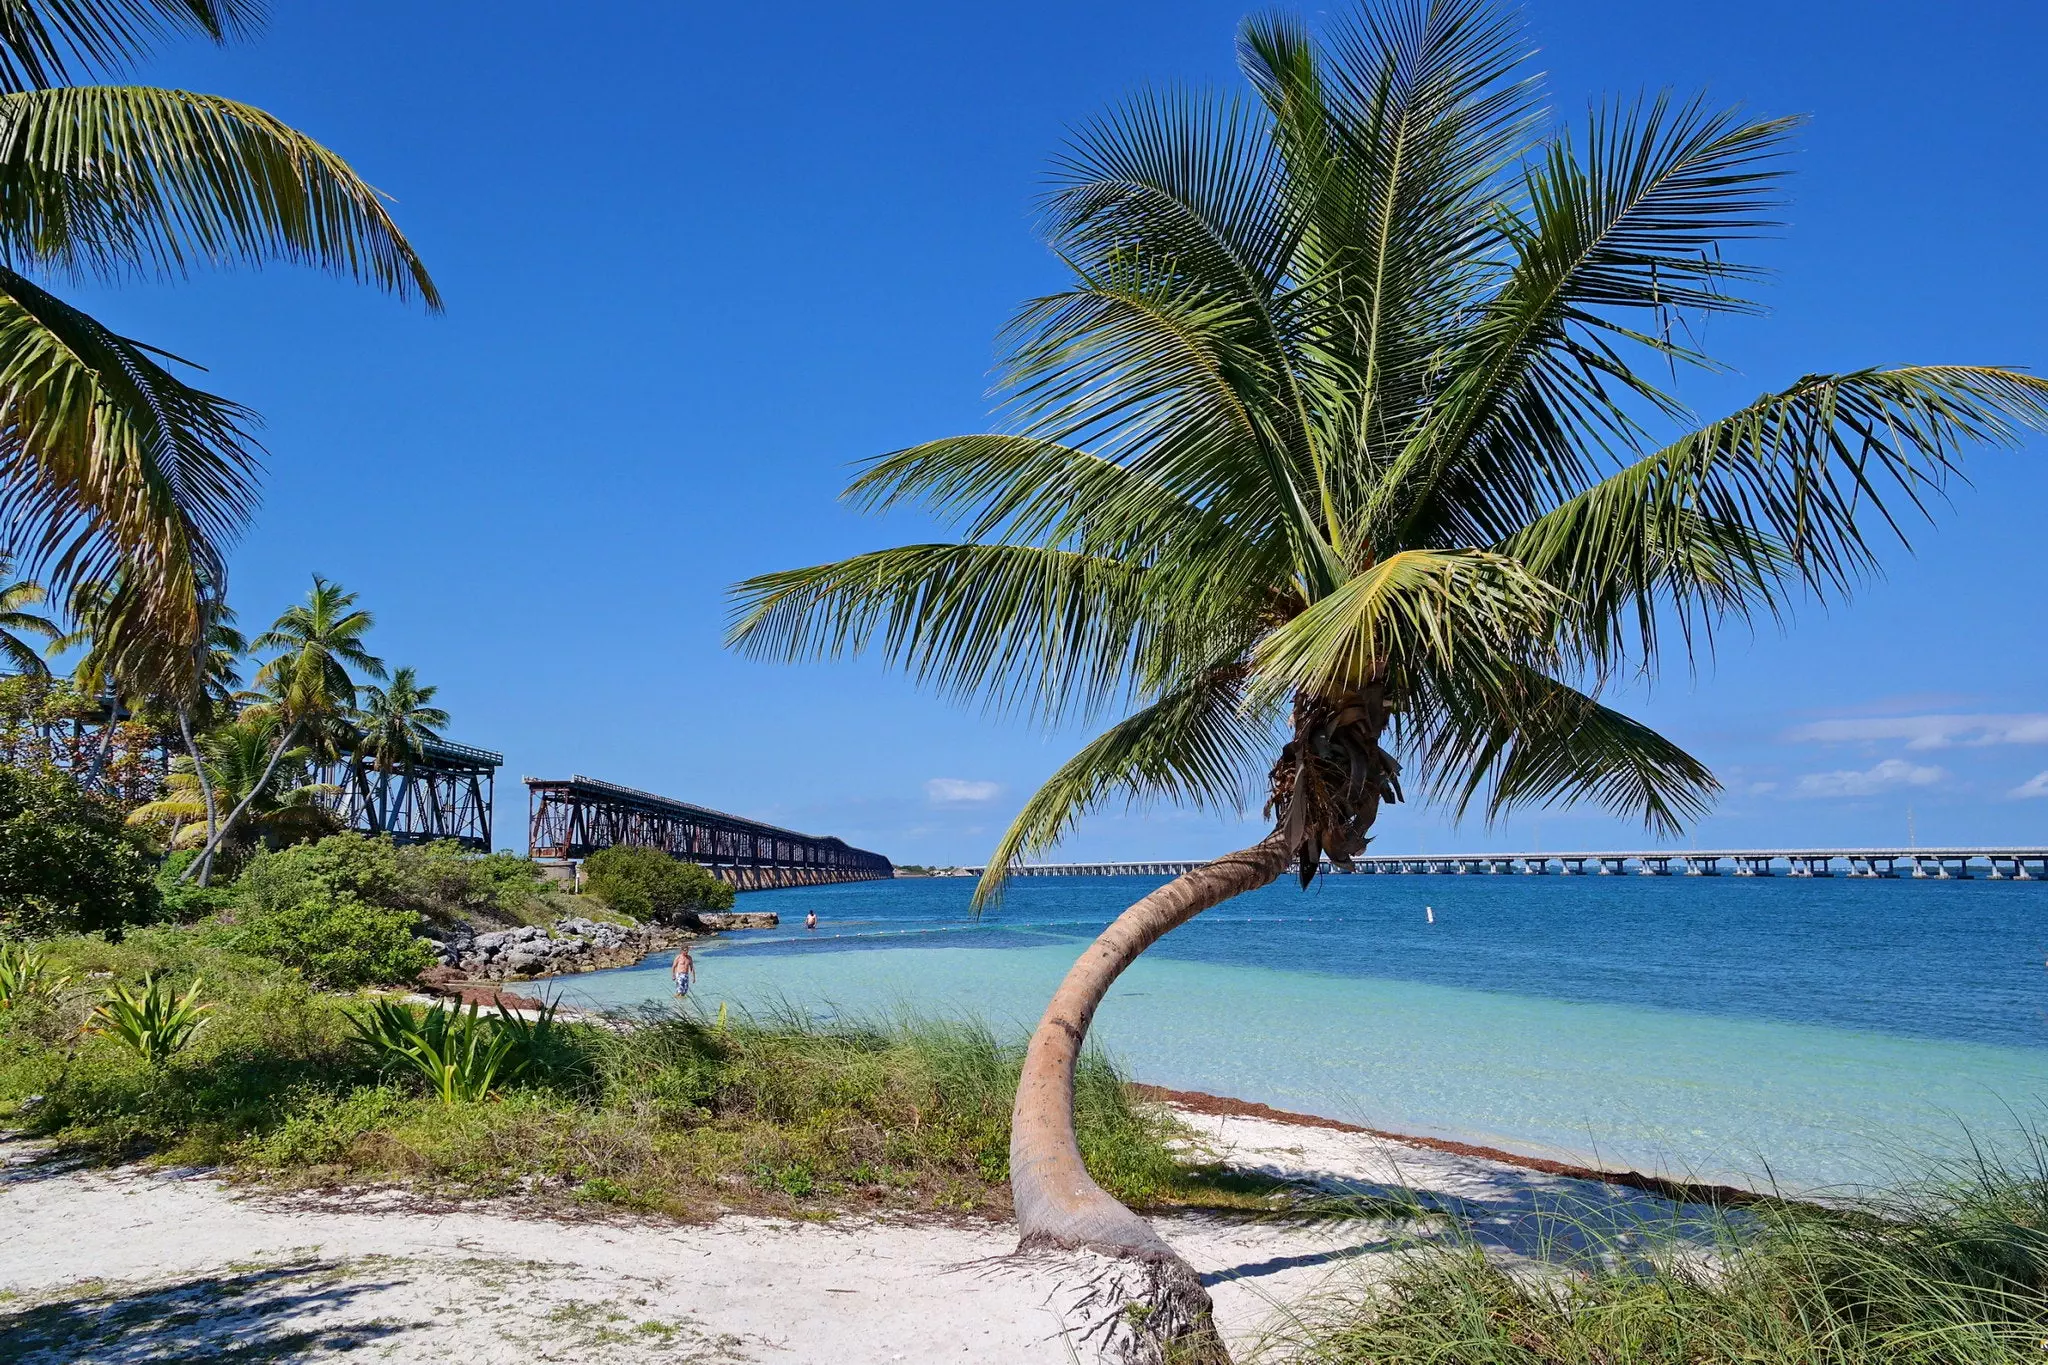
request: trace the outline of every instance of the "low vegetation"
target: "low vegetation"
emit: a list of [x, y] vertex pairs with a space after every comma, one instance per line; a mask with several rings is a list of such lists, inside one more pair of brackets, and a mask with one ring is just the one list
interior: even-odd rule
[[672, 922], [697, 912], [728, 912], [735, 903], [735, 890], [698, 865], [677, 860], [654, 848], [614, 846], [594, 852], [584, 863], [585, 891], [617, 912], [642, 921]]
[[0, 938], [25, 938], [52, 934], [110, 930], [154, 920], [161, 910], [152, 861], [125, 829], [120, 809], [109, 800], [83, 793], [71, 778], [52, 769], [25, 769], [0, 764]]
[[[41, 972], [68, 983], [0, 1009], [0, 1120], [107, 1160], [139, 1156], [211, 1164], [299, 1184], [393, 1179], [445, 1193], [623, 1205], [693, 1218], [738, 1206], [806, 1214], [869, 1207], [999, 1215], [1007, 1211], [1008, 1116], [1019, 1064], [1018, 1049], [975, 1027], [921, 1023], [867, 1025], [655, 1011], [605, 1024], [421, 1008], [388, 998], [320, 992], [303, 975], [241, 950], [231, 936], [169, 926], [136, 931], [117, 944], [86, 936], [54, 940], [40, 949]], [[1138, 1102], [1110, 1063], [1091, 1055], [1080, 1076], [1081, 1140], [1093, 1170], [1121, 1197], [1149, 1206], [1193, 1205], [1273, 1209], [1286, 1201], [1280, 1186], [1188, 1164], [1172, 1147], [1179, 1129], [1162, 1110]], [[150, 1056], [91, 1026], [95, 1009], [116, 993], [187, 991], [202, 977], [205, 1012], [176, 1044]]]
[[1636, 1233], [1626, 1246], [1592, 1220], [1558, 1219], [1546, 1269], [1489, 1256], [1470, 1244], [1417, 1246], [1391, 1281], [1300, 1314], [1290, 1338], [1260, 1358], [1298, 1365], [1813, 1365], [2015, 1365], [2040, 1361], [2048, 1345], [2048, 1153], [2037, 1134], [2018, 1164], [1982, 1158], [1913, 1193], [1849, 1208], [1775, 1203], [1756, 1206], [1660, 1247]]

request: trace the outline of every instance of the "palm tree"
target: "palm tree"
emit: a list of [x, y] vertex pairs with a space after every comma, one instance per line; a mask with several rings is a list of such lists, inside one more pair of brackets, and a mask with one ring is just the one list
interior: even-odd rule
[[76, 84], [81, 75], [116, 70], [170, 38], [193, 35], [223, 43], [254, 28], [262, 7], [252, 0], [15, 0], [0, 27], [0, 507], [0, 537], [60, 591], [89, 578], [115, 583], [134, 600], [122, 614], [193, 653], [206, 628], [204, 598], [221, 580], [222, 550], [255, 506], [258, 456], [249, 409], [182, 381], [164, 352], [119, 334], [50, 292], [38, 279], [122, 281], [135, 276], [181, 277], [194, 267], [280, 260], [316, 265], [438, 309], [435, 287], [378, 196], [338, 155], [258, 108], [213, 95], [140, 86]]
[[1964, 449], [2048, 419], [2048, 384], [2004, 369], [1937, 365], [1807, 375], [1719, 420], [1698, 426], [1658, 373], [1712, 365], [1698, 321], [1753, 310], [1741, 245], [1767, 228], [1791, 124], [1663, 96], [1596, 107], [1577, 131], [1551, 123], [1521, 69], [1527, 41], [1493, 0], [1388, 0], [1314, 36], [1287, 16], [1247, 21], [1239, 48], [1256, 100], [1146, 93], [1078, 133], [1048, 204], [1051, 245], [1076, 274], [1072, 289], [1026, 304], [1010, 332], [1005, 431], [935, 441], [877, 459], [847, 493], [871, 509], [921, 501], [963, 536], [754, 578], [735, 588], [734, 642], [755, 655], [794, 659], [874, 648], [941, 692], [1055, 720], [1122, 712], [1030, 797], [992, 855], [976, 903], [995, 897], [1013, 860], [1048, 847], [1102, 803], [1162, 799], [1225, 808], [1263, 797], [1270, 832], [1142, 898], [1080, 956], [1031, 1040], [1014, 1112], [1011, 1178], [1024, 1243], [1089, 1246], [1149, 1263], [1156, 1312], [1136, 1315], [1197, 1353], [1218, 1354], [1200, 1285], [1149, 1225], [1102, 1192], [1083, 1167], [1072, 1125], [1072, 1072], [1093, 1013], [1114, 979], [1159, 936], [1225, 898], [1359, 854], [1381, 805], [1416, 793], [1458, 814], [1587, 800], [1668, 834], [1706, 810], [1718, 786], [1702, 762], [1598, 700], [1608, 679], [1698, 655], [1718, 627], [1780, 617], [1799, 598], [1838, 599], [1879, 566], [1873, 532], [1890, 537], [1942, 487]]
[[201, 629], [197, 649], [156, 632], [136, 596], [124, 590], [118, 578], [112, 585], [89, 579], [74, 585], [66, 603], [71, 629], [55, 642], [58, 649], [83, 649], [73, 673], [74, 684], [88, 697], [108, 696], [109, 716], [86, 779], [89, 785], [98, 781], [110, 755], [120, 706], [158, 703], [176, 715], [179, 732], [208, 809], [209, 834], [218, 818], [208, 777], [194, 739], [195, 730], [232, 711], [241, 658], [249, 650], [247, 640], [234, 625], [236, 614], [208, 583], [199, 600]]
[[340, 830], [342, 821], [323, 803], [336, 789], [307, 780], [306, 765], [312, 754], [304, 747], [286, 752], [283, 769], [270, 768], [279, 724], [273, 715], [255, 713], [209, 730], [198, 742], [199, 758], [181, 755], [173, 761], [163, 798], [136, 808], [127, 821], [137, 827], [168, 826], [168, 847], [203, 849], [212, 839], [211, 811], [216, 798], [247, 803], [247, 814], [233, 838], [223, 841], [223, 849], [238, 854], [262, 841], [272, 843], [300, 842]]
[[304, 738], [321, 754], [331, 756], [351, 733], [346, 719], [354, 710], [358, 692], [350, 669], [378, 678], [386, 676], [383, 661], [368, 653], [361, 642], [375, 622], [371, 613], [356, 606], [358, 596], [315, 574], [306, 602], [288, 608], [252, 645], [257, 650], [281, 650], [258, 671], [257, 682], [269, 699], [258, 709], [277, 720], [278, 728], [270, 757], [258, 781], [243, 794], [210, 837], [200, 856], [180, 876], [197, 875], [205, 885], [213, 854], [254, 800], [266, 792], [276, 767]]
[[46, 601], [47, 593], [43, 586], [33, 581], [13, 579], [14, 562], [12, 556], [0, 551], [0, 659], [12, 664], [17, 673], [35, 677], [48, 677], [49, 668], [41, 650], [24, 639], [24, 635], [40, 636], [47, 643], [55, 644], [63, 638], [62, 630], [46, 616], [31, 610]]
[[377, 772], [388, 774], [403, 766], [408, 769], [423, 757], [427, 743], [441, 739], [440, 730], [451, 721], [447, 710], [431, 705], [439, 687], [418, 685], [415, 668], [400, 667], [393, 671], [389, 689], [368, 685], [362, 689], [366, 700], [355, 717], [364, 751], [374, 755]]

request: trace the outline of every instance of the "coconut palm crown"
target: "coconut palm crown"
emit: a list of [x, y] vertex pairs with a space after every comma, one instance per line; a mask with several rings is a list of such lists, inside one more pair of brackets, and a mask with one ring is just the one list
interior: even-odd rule
[[138, 807], [126, 819], [131, 826], [164, 828], [170, 849], [203, 848], [209, 839], [208, 800], [239, 803], [251, 797], [247, 813], [227, 843], [239, 852], [259, 842], [283, 843], [315, 838], [338, 831], [343, 823], [325, 803], [339, 789], [309, 780], [308, 764], [313, 752], [303, 747], [285, 752], [283, 766], [266, 775], [278, 733], [277, 718], [268, 714], [253, 714], [218, 726], [200, 738], [197, 745], [209, 786], [201, 787], [199, 765], [187, 754], [172, 759], [163, 797]]
[[1669, 834], [1708, 808], [1717, 783], [1696, 757], [1599, 700], [1611, 680], [1694, 658], [1715, 633], [1849, 593], [1955, 475], [1962, 451], [2048, 419], [2048, 384], [2006, 368], [1939, 365], [1803, 375], [1704, 425], [1670, 391], [1679, 373], [1715, 367], [1702, 322], [1755, 311], [1750, 240], [1769, 230], [1792, 123], [1662, 95], [1596, 105], [1581, 122], [1553, 122], [1539, 105], [1518, 24], [1491, 0], [1394, 0], [1335, 21], [1320, 40], [1289, 16], [1254, 17], [1240, 32], [1250, 99], [1176, 91], [1143, 93], [1076, 134], [1046, 204], [1047, 233], [1073, 284], [1024, 306], [1008, 331], [999, 432], [936, 440], [871, 461], [847, 492], [869, 509], [921, 503], [960, 536], [747, 579], [735, 589], [733, 641], [754, 655], [792, 659], [875, 649], [939, 692], [1052, 721], [1122, 713], [1029, 798], [989, 858], [976, 903], [987, 903], [1015, 859], [1049, 847], [1103, 802], [1165, 800], [1226, 808], [1263, 800], [1271, 833], [1149, 893], [1078, 958], [1029, 1043], [1013, 1115], [1010, 1178], [1024, 1243], [1095, 1247], [1149, 1266], [1142, 1358], [1223, 1359], [1200, 1279], [1153, 1229], [1101, 1190], [1083, 1166], [1072, 1121], [1074, 1067], [1094, 1012], [1118, 974], [1163, 933], [1232, 895], [1360, 853], [1382, 804], [1421, 794], [1461, 813], [1586, 800]]
[[424, 757], [427, 744], [441, 739], [441, 730], [451, 722], [449, 712], [432, 704], [439, 687], [419, 684], [415, 668], [401, 666], [393, 671], [389, 687], [363, 686], [364, 701], [354, 717], [363, 750], [374, 755], [375, 770], [387, 774], [412, 765]]
[[49, 669], [41, 648], [29, 642], [26, 636], [38, 636], [48, 647], [62, 642], [63, 633], [57, 623], [43, 613], [33, 610], [48, 599], [43, 585], [30, 580], [13, 578], [13, 558], [0, 552], [0, 664], [10, 665], [16, 673], [37, 677], [48, 676]]
[[[179, 874], [181, 880], [194, 874], [206, 885], [217, 848], [234, 834], [237, 823], [258, 799], [265, 798], [278, 765], [305, 741], [307, 753], [329, 760], [356, 737], [350, 718], [358, 696], [354, 672], [380, 678], [386, 675], [382, 660], [370, 654], [362, 642], [374, 624], [374, 615], [356, 605], [359, 596], [316, 574], [305, 602], [286, 609], [253, 643], [253, 649], [280, 651], [260, 668], [255, 679], [258, 691], [244, 717], [253, 712], [278, 721], [268, 761], [255, 780], [211, 831], [200, 856]], [[195, 780], [204, 788], [209, 775], [202, 764], [194, 769]]]
[[1999, 367], [1917, 366], [1807, 375], [1714, 422], [1692, 426], [1665, 376], [1716, 364], [1697, 339], [1702, 319], [1756, 310], [1741, 248], [1769, 227], [1791, 119], [1760, 119], [1665, 95], [1598, 106], [1576, 127], [1544, 118], [1518, 26], [1490, 0], [1445, 0], [1364, 11], [1317, 41], [1292, 17], [1258, 17], [1243, 26], [1239, 54], [1257, 101], [1179, 92], [1142, 94], [1077, 134], [1046, 205], [1050, 240], [1075, 284], [1023, 308], [1000, 376], [1008, 429], [926, 443], [870, 462], [847, 492], [869, 509], [919, 502], [964, 535], [751, 579], [737, 587], [733, 640], [750, 653], [791, 659], [876, 648], [939, 691], [1055, 719], [1127, 708], [1031, 797], [993, 854], [978, 896], [995, 894], [1012, 860], [1050, 846], [1104, 801], [1157, 798], [1226, 807], [1263, 795], [1303, 876], [1361, 851], [1379, 804], [1419, 791], [1463, 812], [1585, 799], [1669, 833], [1705, 809], [1717, 784], [1696, 758], [1597, 700], [1603, 683], [1625, 670], [1655, 671], [1674, 637], [1687, 654], [1721, 622], [1776, 617], [1801, 596], [1838, 597], [1875, 569], [1873, 536], [1898, 536], [1973, 442], [2005, 442], [2048, 412], [2048, 385]]

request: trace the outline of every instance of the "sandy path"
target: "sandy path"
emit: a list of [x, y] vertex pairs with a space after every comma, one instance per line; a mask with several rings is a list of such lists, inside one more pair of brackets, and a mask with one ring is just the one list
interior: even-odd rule
[[[498, 1204], [426, 1212], [393, 1195], [363, 1194], [316, 1200], [228, 1186], [204, 1172], [66, 1169], [20, 1143], [0, 1146], [0, 1358], [20, 1365], [182, 1359], [234, 1361], [316, 1360], [346, 1353], [405, 1362], [815, 1362], [826, 1364], [1090, 1361], [1083, 1297], [1100, 1264], [1087, 1257], [1009, 1258], [1014, 1235], [1003, 1227], [841, 1220], [826, 1225], [732, 1216], [704, 1226], [621, 1220], [570, 1222], [517, 1217]], [[1631, 1218], [1668, 1219], [1671, 1206], [1640, 1195], [1354, 1135], [1254, 1119], [1188, 1117], [1235, 1164], [1319, 1177], [1362, 1191], [1403, 1184], [1461, 1204], [1497, 1242], [1520, 1246], [1545, 1200], [1591, 1200]], [[1187, 1217], [1164, 1220], [1161, 1228], [1210, 1283], [1225, 1334], [1247, 1344], [1326, 1280], [1369, 1274], [1385, 1259], [1392, 1225], [1357, 1219], [1300, 1225]]]

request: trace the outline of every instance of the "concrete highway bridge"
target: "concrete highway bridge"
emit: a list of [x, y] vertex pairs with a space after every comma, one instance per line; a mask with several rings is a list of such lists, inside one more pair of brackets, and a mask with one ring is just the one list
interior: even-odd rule
[[810, 835], [580, 775], [563, 780], [525, 778], [530, 800], [529, 856], [573, 876], [575, 864], [602, 849], [615, 846], [650, 847], [701, 866], [741, 891], [892, 878], [894, 867], [884, 855], [854, 848], [834, 837]]
[[[1812, 848], [1595, 852], [1373, 855], [1354, 859], [1350, 872], [1364, 875], [1667, 875], [1812, 878], [1823, 877], [2048, 880], [2048, 847], [1985, 846], [1946, 848]], [[1023, 864], [1012, 868], [1013, 876], [1178, 876], [1201, 865], [1200, 861], [1155, 860], [1151, 861]], [[1325, 874], [1346, 871], [1324, 862]], [[962, 869], [978, 876], [984, 868]]]

